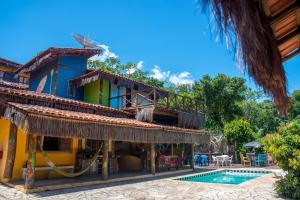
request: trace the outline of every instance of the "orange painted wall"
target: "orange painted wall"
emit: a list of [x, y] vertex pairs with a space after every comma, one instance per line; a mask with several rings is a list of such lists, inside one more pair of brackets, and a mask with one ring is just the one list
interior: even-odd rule
[[[28, 158], [28, 155], [26, 151], [26, 135], [24, 131], [18, 128], [17, 139], [17, 147], [15, 160], [13, 172], [13, 180], [18, 180], [22, 178], [22, 169]], [[74, 138], [72, 140], [72, 146], [71, 151], [67, 152], [47, 152], [50, 159], [52, 161], [57, 165], [75, 165], [75, 158], [78, 145], [78, 139]], [[9, 129], [9, 122], [1, 118], [0, 123], [1, 132], [0, 137], [0, 143], [6, 144], [6, 149], [7, 149]], [[36, 166], [48, 166], [44, 159], [41, 153], [37, 152], [36, 155]], [[41, 179], [46, 178], [49, 172], [44, 171], [36, 172], [36, 179]], [[0, 160], [0, 181], [2, 177], [4, 169], [3, 164], [4, 166], [6, 157]], [[52, 173], [54, 177], [59, 176], [54, 173]], [[7, 151], [3, 154], [6, 155]]]
[[10, 123], [9, 121], [4, 119], [5, 118], [0, 118], [0, 150], [3, 150], [3, 156], [1, 160], [0, 158], [0, 180], [4, 179], [3, 178], [4, 169], [5, 165], [5, 161], [7, 156], [8, 138], [8, 135], [10, 127]]

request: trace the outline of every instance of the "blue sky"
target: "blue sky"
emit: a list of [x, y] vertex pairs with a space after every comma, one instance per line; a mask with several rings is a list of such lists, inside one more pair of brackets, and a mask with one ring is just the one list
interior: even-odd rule
[[[230, 76], [237, 76], [246, 77], [249, 87], [255, 87], [254, 82], [238, 69], [232, 56], [222, 44], [218, 43], [210, 32], [207, 16], [197, 11], [193, 0], [102, 0], [86, 1], [66, 0], [62, 1], [56, 0], [47, 1], [31, 0], [22, 1], [16, 0], [0, 0], [1, 11], [0, 24], [1, 29], [0, 46], [0, 56], [21, 63], [25, 63], [39, 52], [49, 47], [80, 47], [71, 36], [72, 31], [89, 36], [100, 43], [108, 46], [110, 52], [114, 53], [123, 62], [139, 62], [142, 69], [151, 71], [154, 76], [169, 79], [175, 82], [188, 82], [192, 79], [199, 79], [202, 75], [207, 74], [214, 76], [219, 73], [224, 73]], [[290, 92], [299, 88], [300, 80], [298, 76], [300, 69], [300, 55], [284, 64], [288, 79], [288, 87]]]

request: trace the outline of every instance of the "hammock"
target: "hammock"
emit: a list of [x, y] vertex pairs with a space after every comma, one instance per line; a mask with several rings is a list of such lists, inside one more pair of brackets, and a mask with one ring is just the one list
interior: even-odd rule
[[101, 151], [103, 144], [103, 142], [96, 153], [92, 158], [92, 160], [90, 164], [84, 169], [81, 171], [74, 173], [68, 173], [58, 168], [49, 158], [47, 154], [43, 149], [40, 140], [39, 145], [40, 143], [40, 149], [42, 153], [44, 159], [47, 163], [54, 171], [63, 176], [71, 178], [75, 177], [80, 176], [89, 170], [92, 165], [94, 164], [97, 159], [98, 156]]

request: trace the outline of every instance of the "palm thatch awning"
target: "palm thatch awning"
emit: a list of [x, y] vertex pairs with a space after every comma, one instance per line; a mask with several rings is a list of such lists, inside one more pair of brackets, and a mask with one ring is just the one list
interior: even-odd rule
[[116, 141], [123, 141], [149, 143], [208, 143], [210, 138], [209, 133], [205, 131], [186, 129], [175, 127], [158, 125], [125, 118], [118, 118], [92, 114], [62, 110], [47, 107], [14, 103], [7, 103], [4, 116], [21, 128], [25, 130], [26, 133], [31, 133], [45, 136], [60, 137], [74, 137], [91, 139], [102, 140], [110, 139]]
[[242, 57], [242, 63], [250, 76], [253, 77], [257, 84], [261, 86], [265, 92], [273, 97], [279, 114], [283, 115], [287, 112], [288, 106], [288, 98], [287, 94], [285, 73], [283, 67], [282, 62], [296, 55], [300, 52], [299, 47], [299, 22], [300, 24], [299, 11], [300, 5], [298, 0], [197, 0], [206, 10], [210, 10], [216, 21], [220, 34], [225, 33], [229, 42], [230, 46], [236, 54], [238, 59]]

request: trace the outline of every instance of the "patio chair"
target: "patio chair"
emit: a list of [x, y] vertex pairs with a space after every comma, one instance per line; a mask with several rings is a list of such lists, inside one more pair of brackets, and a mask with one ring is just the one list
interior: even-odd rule
[[255, 161], [255, 166], [263, 166], [267, 164], [268, 162], [268, 158], [267, 154], [258, 154], [258, 155]]
[[194, 159], [195, 165], [201, 166], [200, 165], [201, 161], [199, 155], [194, 155]]
[[217, 156], [212, 156], [212, 161], [213, 159], [214, 166], [218, 165], [218, 161], [216, 157]]
[[201, 155], [201, 165], [204, 166], [208, 166], [208, 156], [206, 155]]
[[248, 158], [243, 156], [243, 154], [240, 154], [241, 163], [243, 166], [247, 166], [251, 167], [251, 162]]
[[233, 156], [229, 156], [226, 160], [226, 165], [229, 164], [229, 167], [232, 166], [232, 162]]

